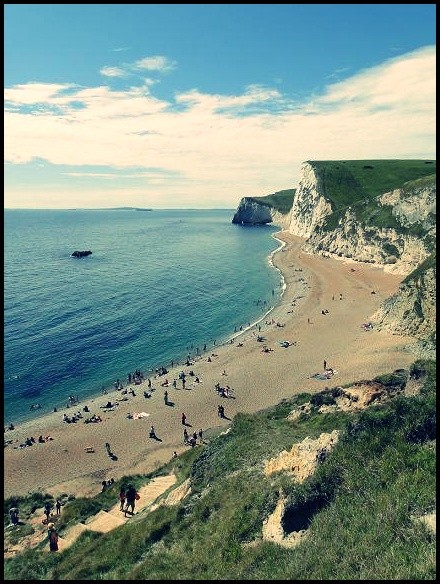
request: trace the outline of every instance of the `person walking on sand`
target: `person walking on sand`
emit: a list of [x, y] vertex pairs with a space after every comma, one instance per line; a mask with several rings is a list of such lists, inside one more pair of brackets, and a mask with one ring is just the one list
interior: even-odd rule
[[203, 431], [201, 428], [198, 433], [198, 436], [201, 444], [203, 441]]
[[183, 433], [184, 444], [185, 446], [188, 442], [189, 436], [186, 428], [184, 428]]
[[60, 515], [61, 505], [61, 503], [59, 499], [57, 499], [56, 502], [55, 506], [56, 510], [56, 514], [59, 515]]
[[168, 394], [167, 390], [165, 390], [164, 395], [164, 404], [167, 405], [168, 405]]
[[186, 425], [186, 417], [185, 413], [182, 413], [181, 417], [181, 421], [182, 425]]
[[55, 528], [55, 527], [54, 523], [49, 523], [48, 526], [48, 532], [49, 550], [52, 551], [58, 551], [58, 534]]

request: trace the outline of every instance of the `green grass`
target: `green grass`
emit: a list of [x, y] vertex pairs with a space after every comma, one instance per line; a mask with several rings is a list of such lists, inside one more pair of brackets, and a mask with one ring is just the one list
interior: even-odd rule
[[314, 168], [321, 180], [324, 196], [331, 202], [333, 213], [326, 220], [325, 230], [331, 230], [336, 227], [339, 219], [349, 206], [354, 211], [358, 220], [367, 225], [395, 228], [401, 231], [405, 231], [392, 214], [392, 206], [380, 206], [375, 199], [379, 196], [394, 189], [401, 188], [408, 194], [414, 188], [435, 182], [436, 161], [426, 160], [346, 160], [342, 161], [309, 161], [310, 165]]
[[266, 196], [260, 197], [250, 197], [248, 198], [257, 202], [257, 203], [271, 207], [283, 214], [287, 214], [291, 209], [293, 205], [294, 194], [295, 194], [296, 189], [285, 189]]
[[[312, 396], [302, 393], [254, 415], [240, 414], [235, 417], [229, 433], [220, 436], [204, 447], [189, 450], [177, 460], [178, 481], [191, 477], [191, 495], [174, 507], [160, 507], [151, 513], [141, 513], [126, 524], [106, 534], [85, 532], [69, 549], [53, 555], [34, 548], [4, 562], [4, 578], [12, 580], [360, 580], [433, 580], [436, 576], [436, 539], [424, 524], [413, 519], [434, 510], [436, 503], [436, 458], [434, 444], [436, 433], [436, 365], [434, 361], [418, 360], [407, 370], [398, 370], [376, 378], [375, 382], [390, 390], [401, 389], [409, 379], [417, 379], [423, 386], [420, 395], [409, 397], [399, 396], [388, 402], [356, 413], [319, 414], [319, 403], [330, 403], [338, 393], [337, 387]], [[266, 477], [262, 472], [264, 461], [307, 437], [313, 438], [336, 429], [340, 431], [340, 439], [314, 474], [301, 484], [295, 483], [288, 474], [280, 472]], [[308, 527], [307, 537], [296, 547], [288, 549], [261, 540], [263, 522], [275, 508], [281, 492], [287, 499], [283, 520], [287, 533], [300, 523]], [[62, 514], [80, 517], [91, 510], [84, 502], [73, 500], [66, 504]], [[285, 416], [308, 400], [313, 402], [311, 413], [291, 423]], [[89, 506], [108, 504], [104, 493], [88, 501]], [[129, 478], [139, 485], [152, 479], [153, 474]], [[169, 470], [169, 464], [155, 472], [164, 473]], [[110, 493], [113, 504], [117, 494]]]

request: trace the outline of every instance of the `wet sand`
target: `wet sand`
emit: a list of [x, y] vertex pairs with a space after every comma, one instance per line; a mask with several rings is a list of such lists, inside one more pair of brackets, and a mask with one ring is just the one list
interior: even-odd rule
[[[18, 425], [15, 430], [5, 432], [5, 439], [14, 441], [4, 449], [4, 497], [38, 491], [57, 495], [68, 493], [77, 496], [92, 496], [101, 491], [101, 481], [128, 475], [149, 472], [170, 459], [174, 450], [179, 453], [188, 448], [183, 443], [182, 411], [186, 414], [189, 434], [202, 428], [206, 439], [228, 426], [237, 412], [255, 412], [301, 392], [318, 392], [325, 388], [365, 379], [406, 367], [415, 360], [415, 355], [403, 349], [415, 339], [376, 330], [364, 331], [361, 325], [368, 321], [384, 299], [395, 293], [403, 276], [391, 275], [372, 265], [308, 255], [299, 250], [304, 240], [282, 231], [275, 236], [287, 244], [274, 255], [273, 262], [283, 273], [286, 289], [279, 304], [258, 325], [240, 335], [233, 343], [216, 347], [200, 357], [190, 366], [177, 366], [162, 377], [150, 377], [154, 391], [149, 399], [144, 398], [147, 382], [137, 386], [124, 384], [124, 388], [133, 388], [137, 396], [127, 394], [128, 400], [120, 402], [114, 411], [105, 412], [101, 406], [122, 398], [121, 391], [115, 391]], [[28, 437], [41, 435], [51, 436], [54, 440], [22, 449], [14, 448]], [[71, 415], [87, 404], [91, 411], [72, 425], [62, 421], [63, 413]], [[323, 361], [337, 372], [332, 378], [323, 380], [312, 378], [315, 373], [323, 373]], [[233, 388], [232, 398], [220, 398], [215, 390], [215, 383]], [[187, 374], [185, 390], [178, 378], [180, 371], [192, 371], [202, 382], [198, 384]], [[102, 422], [85, 424], [83, 420], [94, 413], [101, 416]], [[140, 419], [127, 419], [127, 413], [147, 412], [150, 416]], [[149, 439], [149, 429], [153, 423], [159, 440]], [[225, 420], [218, 416], [218, 404], [225, 407]], [[110, 458], [105, 447], [107, 441], [117, 459]], [[165, 405], [163, 397], [166, 388], [171, 405]], [[284, 349], [279, 341], [288, 341], [293, 344]], [[165, 388], [160, 385], [167, 377], [171, 385]], [[274, 350], [262, 353], [263, 344]], [[258, 333], [265, 337], [263, 342], [256, 341]], [[171, 384], [174, 378], [178, 380], [176, 390]], [[91, 446], [95, 452], [85, 452]]]

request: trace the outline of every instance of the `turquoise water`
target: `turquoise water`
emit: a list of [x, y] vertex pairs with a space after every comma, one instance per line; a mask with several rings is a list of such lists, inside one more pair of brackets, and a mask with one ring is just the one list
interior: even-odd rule
[[[5, 210], [4, 257], [4, 414], [6, 423], [22, 421], [35, 415], [32, 404], [41, 404], [38, 415], [66, 405], [69, 394], [82, 400], [100, 393], [103, 387], [112, 387], [117, 377], [125, 384], [128, 373], [140, 368], [147, 376], [153, 369], [181, 361], [188, 355], [224, 342], [238, 331], [259, 319], [277, 302], [281, 293], [281, 275], [271, 264], [269, 256], [280, 244], [272, 235], [278, 230], [275, 226], [246, 227], [232, 224], [233, 210]], [[77, 250], [92, 250], [92, 255], [81, 259], [71, 258], [70, 253]]]

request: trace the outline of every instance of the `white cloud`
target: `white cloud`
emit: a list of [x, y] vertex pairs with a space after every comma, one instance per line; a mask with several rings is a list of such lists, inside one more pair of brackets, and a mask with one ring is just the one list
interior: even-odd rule
[[152, 57], [148, 57], [137, 61], [132, 65], [136, 69], [143, 69], [151, 71], [155, 71], [168, 72], [174, 69], [176, 65], [176, 63], [163, 56], [154, 56]]
[[[78, 197], [84, 196], [84, 206], [93, 207], [127, 204], [163, 207], [209, 206], [236, 207], [241, 197], [264, 195], [279, 189], [295, 187], [301, 163], [305, 160], [399, 158], [435, 158], [435, 47], [427, 47], [357, 74], [342, 82], [329, 85], [323, 94], [298, 103], [276, 89], [254, 86], [246, 88], [242, 95], [212, 95], [193, 90], [178, 94], [170, 102], [151, 95], [152, 80], [144, 80], [143, 86], [114, 91], [106, 86], [84, 88], [71, 85], [31, 83], [5, 89], [5, 160], [14, 164], [23, 164], [37, 158], [55, 165], [67, 165], [73, 170], [69, 174], [73, 182], [64, 193], [65, 207], [80, 206]], [[6, 183], [5, 204], [13, 207], [26, 199], [26, 193], [17, 186]], [[83, 166], [110, 169], [99, 177], [95, 171], [85, 196], [83, 180], [76, 192], [74, 180], [84, 176]], [[108, 189], [109, 181], [116, 172], [120, 180], [136, 178], [144, 181], [143, 186]], [[148, 58], [137, 62], [152, 70], [164, 69], [167, 62]], [[35, 199], [41, 202], [50, 188], [41, 188], [41, 199], [33, 197], [39, 186], [33, 185], [29, 206], [35, 206]], [[105, 188], [97, 186], [100, 178], [105, 179]], [[38, 113], [29, 114], [29, 108]]]
[[118, 67], [114, 67], [106, 66], [101, 69], [100, 72], [101, 75], [109, 77], [122, 77], [126, 75], [126, 72], [122, 69]]

